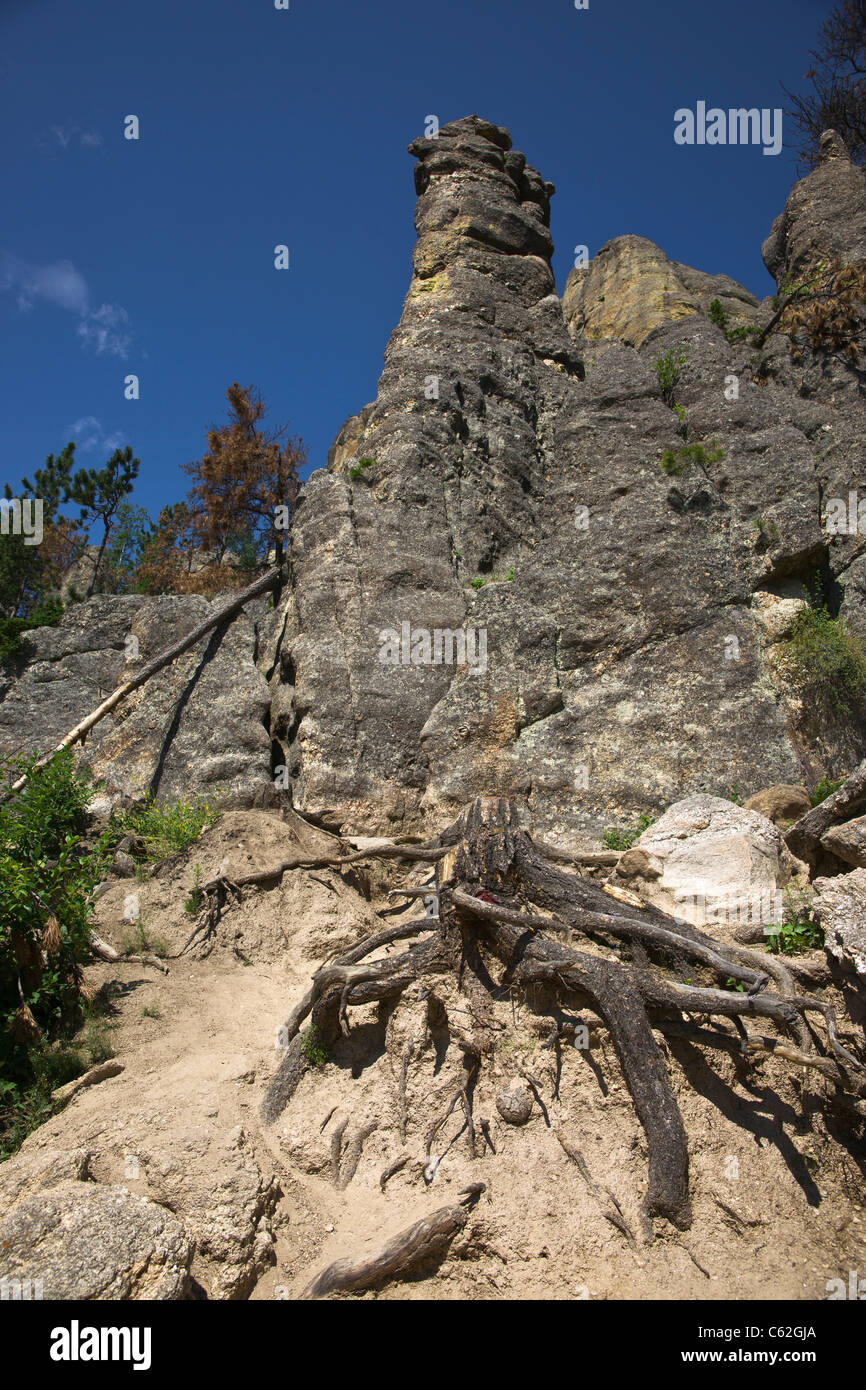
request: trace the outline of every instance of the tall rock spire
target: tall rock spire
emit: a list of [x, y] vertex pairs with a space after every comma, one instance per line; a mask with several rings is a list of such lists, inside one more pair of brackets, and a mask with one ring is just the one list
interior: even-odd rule
[[[836, 562], [822, 527], [821, 490], [858, 486], [851, 449], [863, 426], [856, 374], [821, 378], [827, 364], [814, 358], [809, 401], [800, 394], [804, 368], [791, 363], [787, 340], [774, 334], [757, 363], [707, 315], [714, 296], [754, 320], [761, 306], [734, 282], [651, 257], [687, 291], [686, 316], [665, 312], [624, 341], [583, 332], [585, 313], [564, 317], [551, 272], [550, 185], [513, 149], [506, 130], [472, 115], [414, 142], [417, 244], [403, 314], [387, 346], [377, 398], [343, 426], [324, 469], [305, 485], [293, 526], [291, 584], [272, 687], [275, 760], [287, 767], [297, 807], [326, 824], [368, 833], [446, 822], [470, 798], [485, 791], [515, 796], [535, 829], [563, 835], [629, 820], [694, 790], [720, 793], [803, 779], [805, 761], [821, 774], [866, 752], [856, 728], [822, 734], [779, 677], [773, 647], [819, 568], [828, 575]], [[809, 177], [857, 193], [863, 175], [835, 157]], [[673, 410], [654, 364], [666, 352], [684, 361]], [[637, 303], [641, 286], [624, 287]]]

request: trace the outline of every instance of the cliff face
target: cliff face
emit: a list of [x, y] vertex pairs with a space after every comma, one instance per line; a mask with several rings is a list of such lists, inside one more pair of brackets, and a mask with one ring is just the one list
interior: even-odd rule
[[[731, 279], [676, 264], [644, 237], [619, 236], [570, 277], [560, 302], [550, 266], [549, 185], [513, 148], [506, 130], [470, 116], [414, 143], [418, 241], [402, 317], [388, 344], [377, 398], [342, 428], [328, 461], [304, 487], [292, 529], [290, 582], [278, 613], [251, 612], [156, 682], [94, 740], [94, 769], [124, 791], [219, 788], [247, 801], [285, 764], [298, 810], [349, 831], [406, 829], [449, 820], [474, 795], [490, 791], [519, 798], [534, 829], [566, 835], [623, 821], [697, 791], [721, 794], [836, 774], [866, 754], [863, 722], [852, 714], [829, 722], [795, 703], [779, 678], [774, 653], [816, 573], [852, 628], [866, 633], [866, 558], [859, 534], [830, 536], [822, 525], [827, 501], [864, 488], [862, 356], [772, 335], [762, 347], [730, 341], [707, 315], [718, 298], [733, 327], [767, 322], [772, 312]], [[28, 637], [32, 661], [0, 706], [1, 745], [45, 747], [102, 698], [121, 670], [130, 622], [143, 632], [142, 661], [158, 651], [165, 617], [174, 626], [191, 600], [97, 600], [69, 611], [59, 629]], [[808, 275], [819, 261], [866, 262], [866, 180], [829, 136], [818, 168], [795, 187], [763, 250], [779, 285]], [[675, 393], [685, 424], [664, 400], [654, 360], [671, 350], [686, 357]], [[683, 459], [678, 476], [661, 469], [662, 453], [703, 444], [705, 462]], [[855, 346], [866, 347], [861, 317], [852, 330]]]
[[[388, 345], [377, 399], [343, 427], [324, 470], [309, 479], [294, 525], [292, 587], [274, 692], [274, 738], [282, 745], [299, 809], [358, 829], [448, 816], [473, 795], [487, 791], [520, 796], [535, 827], [568, 832], [665, 804], [685, 794], [801, 779], [863, 756], [863, 730], [850, 720], [830, 729], [811, 724], [775, 681], [767, 644], [785, 630], [780, 618], [819, 568], [844, 584], [844, 610], [856, 625], [863, 609], [858, 536], [829, 539], [822, 530], [822, 499], [862, 485], [860, 372], [824, 352], [793, 363], [786, 339], [774, 335], [762, 351], [730, 342], [705, 314], [717, 297], [737, 324], [756, 320], [758, 303], [734, 281], [676, 265], [642, 238], [619, 238], [570, 278], [562, 308], [550, 271], [549, 185], [511, 148], [508, 133], [473, 116], [442, 128], [437, 139], [415, 140], [418, 244], [402, 318]], [[821, 226], [832, 227], [832, 253], [863, 260], [864, 176], [845, 159], [830, 157], [792, 193], [766, 258], [779, 278], [802, 270], [803, 245], [821, 251]], [[684, 444], [651, 362], [658, 354], [685, 347], [689, 357], [675, 396], [687, 413], [689, 439], [724, 457], [671, 478], [660, 467], [661, 452]], [[457, 629], [486, 634], [486, 666], [426, 664], [423, 639], [388, 663], [382, 632]]]

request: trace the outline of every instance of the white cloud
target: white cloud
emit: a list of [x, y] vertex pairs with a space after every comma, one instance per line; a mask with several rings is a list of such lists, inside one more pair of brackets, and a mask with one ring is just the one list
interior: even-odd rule
[[126, 359], [133, 339], [128, 312], [121, 305], [104, 303], [95, 309], [91, 309], [87, 284], [80, 272], [67, 260], [40, 266], [28, 263], [7, 252], [0, 252], [0, 291], [15, 292], [18, 310], [29, 311], [39, 301], [60, 307], [78, 315], [80, 319], [77, 331], [82, 346], [98, 355], [106, 354]]
[[[62, 126], [53, 124], [49, 129], [54, 141], [64, 151], [76, 143], [82, 147], [91, 149], [101, 147], [103, 143], [102, 137], [98, 131], [83, 128], [77, 125]], [[46, 148], [45, 144], [40, 141], [42, 148]]]
[[125, 309], [118, 305], [105, 303], [95, 310], [86, 312], [76, 331], [84, 346], [90, 348], [99, 356], [104, 353], [126, 359], [132, 340], [132, 333], [128, 330], [129, 317]]
[[75, 421], [70, 428], [69, 432], [83, 452], [90, 452], [96, 450], [109, 455], [124, 444], [125, 436], [119, 431], [106, 435], [100, 420], [95, 417], [89, 416]]
[[80, 314], [86, 313], [88, 305], [88, 291], [83, 277], [68, 260], [42, 266], [31, 265], [4, 251], [0, 256], [0, 290], [16, 290], [18, 307], [23, 310], [31, 309], [35, 300], [42, 300]]

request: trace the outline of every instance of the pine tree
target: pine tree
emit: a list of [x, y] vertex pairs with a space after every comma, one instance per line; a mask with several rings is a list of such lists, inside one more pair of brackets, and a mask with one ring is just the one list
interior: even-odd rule
[[229, 549], [249, 555], [250, 550], [263, 563], [273, 549], [277, 566], [283, 564], [287, 523], [297, 497], [299, 485], [298, 470], [307, 460], [302, 440], [289, 437], [287, 427], [263, 428], [266, 407], [256, 386], [242, 387], [236, 382], [227, 389], [229, 423], [208, 430], [208, 450], [201, 459], [183, 467], [194, 481], [188, 497], [194, 533], [200, 544], [213, 552], [217, 564]]

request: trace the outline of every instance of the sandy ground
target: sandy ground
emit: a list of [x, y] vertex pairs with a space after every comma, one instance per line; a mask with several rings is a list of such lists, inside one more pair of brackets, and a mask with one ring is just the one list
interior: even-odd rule
[[[198, 1242], [192, 1273], [208, 1298], [292, 1299], [331, 1260], [373, 1251], [390, 1236], [482, 1181], [487, 1188], [445, 1256], [407, 1278], [354, 1297], [373, 1299], [823, 1299], [830, 1279], [866, 1274], [865, 1146], [823, 1101], [826, 1084], [818, 1074], [769, 1057], [743, 1065], [718, 1050], [662, 1041], [689, 1138], [694, 1221], [686, 1234], [658, 1220], [653, 1243], [630, 1242], [605, 1216], [606, 1199], [590, 1189], [556, 1136], [581, 1153], [592, 1179], [615, 1196], [633, 1233], [646, 1183], [646, 1145], [605, 1028], [592, 1032], [589, 1050], [544, 1051], [532, 1014], [507, 996], [493, 1007], [500, 1043], [478, 1080], [474, 1119], [489, 1121], [489, 1143], [477, 1130], [474, 1160], [462, 1107], [458, 1103], [425, 1154], [425, 1137], [461, 1086], [462, 1058], [446, 1027], [430, 1030], [429, 1001], [416, 985], [385, 1015], [374, 1006], [350, 1011], [351, 1030], [322, 1065], [306, 1073], [286, 1111], [270, 1129], [263, 1127], [257, 1109], [279, 1059], [277, 1031], [323, 958], [383, 925], [375, 914], [388, 884], [422, 875], [377, 867], [346, 882], [334, 869], [288, 871], [280, 883], [228, 909], [211, 940], [161, 971], [133, 960], [90, 966], [87, 978], [111, 989], [111, 1041], [124, 1072], [82, 1093], [27, 1140], [23, 1154], [86, 1147], [94, 1181], [119, 1184], [172, 1208]], [[99, 901], [99, 933], [119, 944], [133, 894], [147, 939], [177, 952], [193, 927], [182, 906], [196, 878], [273, 864], [293, 848], [327, 845], [327, 836], [267, 812], [227, 814], [186, 856], [149, 880], [117, 880]], [[535, 1090], [530, 1119], [520, 1126], [504, 1123], [494, 1104], [499, 1087], [528, 1074]], [[342, 1148], [371, 1123], [355, 1175], [343, 1192], [333, 1184], [333, 1134], [345, 1119]], [[467, 1000], [444, 978], [434, 988], [452, 1026], [466, 1020]], [[400, 1066], [408, 1043], [405, 1140], [400, 1133]], [[407, 1161], [382, 1190], [379, 1175], [402, 1155]]]

